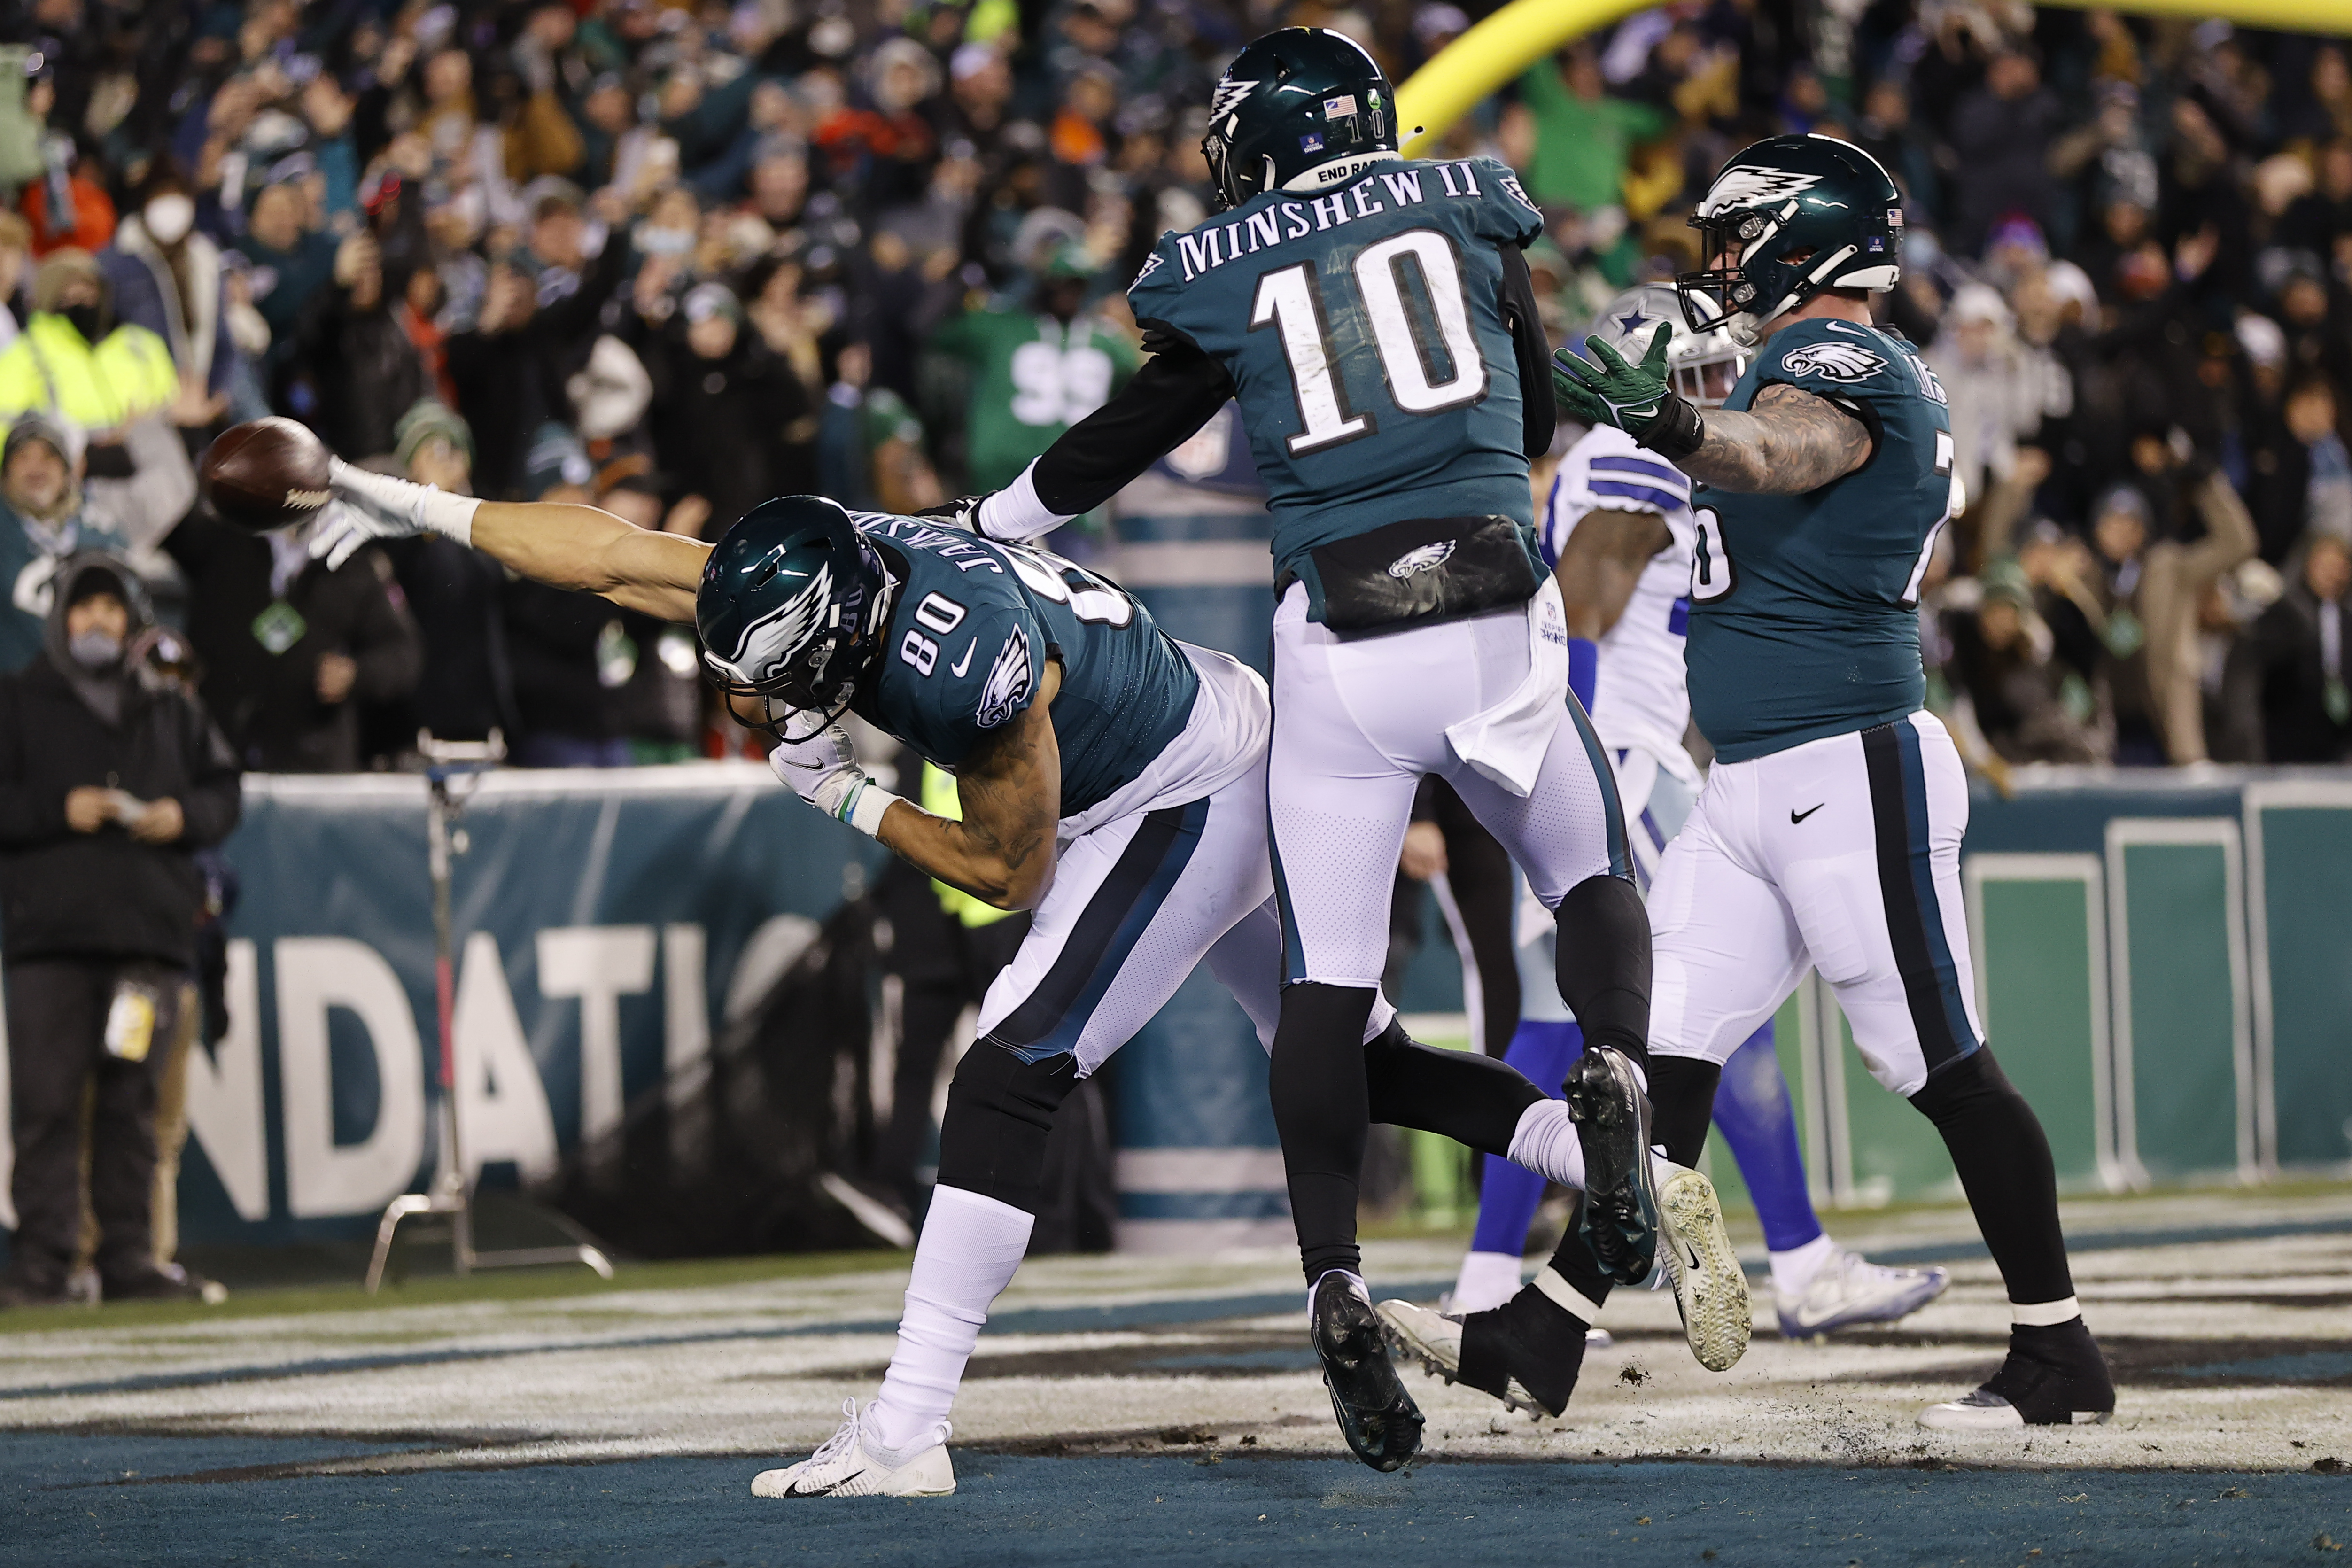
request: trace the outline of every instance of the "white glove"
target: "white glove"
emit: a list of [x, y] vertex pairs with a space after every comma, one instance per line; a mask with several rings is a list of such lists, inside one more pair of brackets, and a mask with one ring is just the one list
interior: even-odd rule
[[771, 767], [781, 780], [814, 807], [871, 836], [876, 835], [888, 805], [898, 797], [875, 784], [856, 761], [853, 744], [846, 731], [833, 723], [806, 741], [781, 743], [770, 755]]
[[473, 515], [480, 503], [476, 498], [456, 496], [438, 489], [356, 468], [339, 459], [331, 459], [331, 485], [335, 500], [322, 515], [310, 547], [310, 553], [337, 568], [369, 541], [412, 537], [430, 531], [469, 545]]

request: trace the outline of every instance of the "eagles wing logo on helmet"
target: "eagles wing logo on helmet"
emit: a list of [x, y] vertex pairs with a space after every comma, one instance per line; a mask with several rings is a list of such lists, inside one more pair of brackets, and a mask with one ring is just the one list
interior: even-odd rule
[[778, 663], [801, 646], [817, 627], [817, 623], [831, 597], [832, 567], [819, 567], [809, 585], [776, 610], [746, 627], [730, 658], [722, 658], [712, 649], [711, 661], [725, 668], [730, 676], [747, 684], [764, 679]]
[[1698, 216], [1708, 217], [1728, 211], [1766, 207], [1794, 197], [1822, 183], [1821, 174], [1750, 165], [1726, 169], [1707, 193], [1699, 208]]
[[974, 719], [981, 729], [994, 729], [1008, 721], [1030, 692], [1032, 677], [1030, 643], [1025, 631], [1016, 626], [993, 661], [986, 678]]
[[1801, 346], [1789, 353], [1780, 362], [1780, 370], [1790, 375], [1816, 374], [1838, 382], [1857, 383], [1869, 379], [1885, 367], [1887, 362], [1883, 356], [1858, 345], [1837, 342], [1823, 342]]
[[1222, 79], [1213, 89], [1210, 114], [1210, 123], [1213, 128], [1233, 110], [1260, 84], [1255, 79]]

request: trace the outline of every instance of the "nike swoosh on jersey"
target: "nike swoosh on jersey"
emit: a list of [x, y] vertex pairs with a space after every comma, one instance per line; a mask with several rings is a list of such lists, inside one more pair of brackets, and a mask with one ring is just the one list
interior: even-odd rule
[[1825, 803], [1820, 803], [1801, 813], [1790, 808], [1790, 820], [1793, 825], [1801, 824], [1813, 814], [1819, 811]]
[[965, 653], [960, 660], [951, 667], [951, 673], [961, 679], [969, 668], [977, 639], [968, 643]]

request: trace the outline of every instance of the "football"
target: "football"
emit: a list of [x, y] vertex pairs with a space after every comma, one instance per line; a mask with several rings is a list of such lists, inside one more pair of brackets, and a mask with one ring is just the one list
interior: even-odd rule
[[331, 500], [329, 449], [309, 428], [289, 417], [269, 416], [232, 426], [215, 440], [201, 464], [200, 479], [204, 495], [220, 517], [241, 527], [262, 531], [308, 521]]

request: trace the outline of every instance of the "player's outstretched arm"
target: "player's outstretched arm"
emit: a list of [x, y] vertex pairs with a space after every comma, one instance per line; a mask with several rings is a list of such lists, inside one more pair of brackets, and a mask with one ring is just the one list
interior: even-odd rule
[[1001, 910], [1034, 908], [1050, 880], [1055, 861], [1060, 789], [1059, 754], [1049, 710], [1061, 681], [1060, 666], [1048, 661], [1034, 700], [970, 754], [956, 773], [962, 820], [941, 817], [876, 787], [856, 763], [848, 735], [834, 724], [806, 741], [782, 744], [771, 755], [772, 768], [809, 804], [872, 835], [918, 868]]
[[696, 588], [711, 546], [686, 536], [643, 529], [599, 508], [581, 504], [484, 502], [475, 513], [470, 543], [523, 575], [554, 586], [594, 592], [625, 607], [674, 622], [693, 623]]
[[1666, 374], [1667, 332], [1660, 330], [1641, 363], [1628, 363], [1605, 342], [1591, 342], [1589, 360], [1564, 349], [1554, 355], [1554, 386], [1567, 412], [1593, 425], [1614, 425], [1693, 477], [1727, 491], [1803, 494], [1853, 471], [1869, 460], [1874, 442], [1861, 420], [1822, 397], [1784, 383], [1767, 384], [1746, 412], [1698, 408], [1672, 391]]
[[367, 542], [436, 532], [481, 550], [524, 576], [559, 587], [589, 591], [663, 619], [692, 623], [696, 585], [709, 547], [688, 538], [645, 530], [600, 509], [577, 504], [487, 502], [359, 468], [337, 459], [330, 469], [336, 507], [311, 545], [311, 552], [337, 565]]
[[1699, 448], [1675, 460], [1685, 472], [1716, 488], [1739, 492], [1791, 494], [1811, 491], [1861, 468], [1871, 457], [1874, 442], [1864, 423], [1822, 397], [1787, 384], [1772, 384], [1758, 394], [1748, 412], [1708, 408], [1702, 416]]

